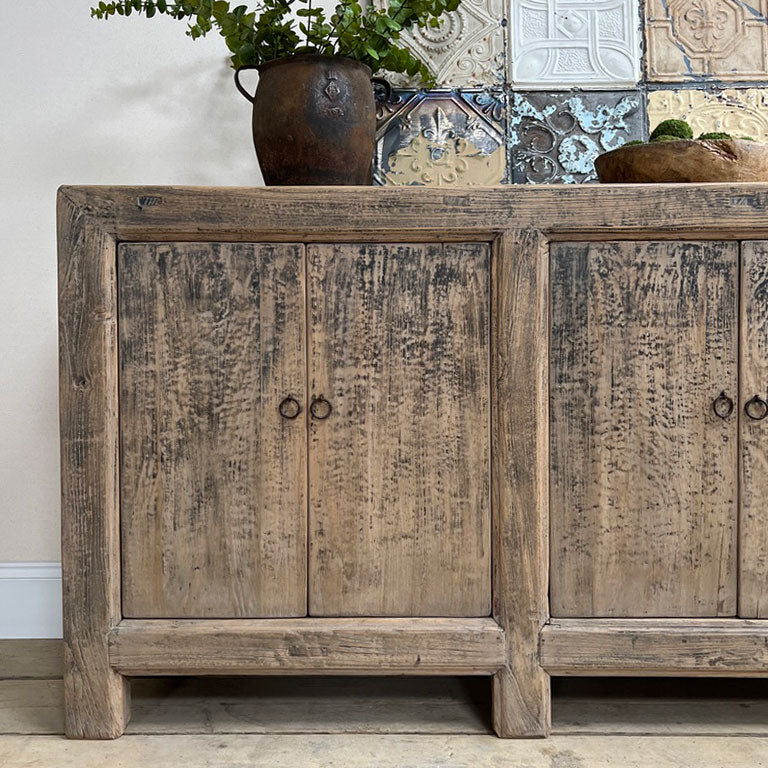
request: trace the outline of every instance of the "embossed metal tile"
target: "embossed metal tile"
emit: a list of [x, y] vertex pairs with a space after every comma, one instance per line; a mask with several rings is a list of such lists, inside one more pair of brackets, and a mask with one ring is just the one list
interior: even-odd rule
[[701, 132], [721, 131], [738, 136], [748, 136], [768, 143], [768, 88], [748, 88], [744, 89], [729, 89], [712, 92], [696, 89], [659, 90], [650, 92], [648, 98], [648, 117], [651, 130], [662, 121], [671, 118], [688, 120], [697, 136]]
[[[503, 84], [506, 53], [504, 21], [505, 0], [463, 0], [458, 10], [445, 16], [437, 28], [426, 27], [413, 29], [402, 34], [401, 43], [427, 64], [436, 79], [436, 87], [465, 88], [499, 86]], [[401, 87], [418, 87], [418, 80], [404, 75], [389, 73], [385, 76], [394, 85]], [[386, 7], [389, 0], [373, 0], [376, 7]]]
[[709, 77], [730, 81], [768, 79], [768, 26], [766, 22], [768, 0], [646, 0], [647, 75], [651, 81], [683, 81]]
[[629, 140], [645, 138], [644, 95], [639, 90], [595, 93], [555, 93], [533, 92], [511, 94], [508, 109], [508, 151], [512, 168], [512, 178], [515, 183], [584, 183], [598, 180], [593, 160], [602, 152], [617, 148]]
[[516, 87], [553, 89], [574, 86], [585, 88], [613, 87], [633, 85], [639, 80], [641, 61], [638, 0], [507, 0], [510, 4], [510, 81]]
[[381, 185], [414, 185], [437, 186], [466, 185], [495, 185], [505, 180], [506, 154], [504, 137], [505, 101], [503, 93], [492, 93], [488, 91], [438, 93], [396, 92], [392, 100], [398, 100], [392, 107], [391, 117], [380, 124], [377, 134], [374, 183]]

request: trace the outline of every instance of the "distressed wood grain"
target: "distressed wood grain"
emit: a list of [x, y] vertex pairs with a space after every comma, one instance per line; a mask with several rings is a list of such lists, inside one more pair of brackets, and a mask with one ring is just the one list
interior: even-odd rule
[[256, 233], [294, 242], [298, 231], [304, 241], [400, 242], [485, 239], [510, 228], [536, 229], [551, 238], [570, 239], [631, 237], [641, 232], [643, 238], [701, 238], [768, 237], [768, 184], [579, 185], [505, 186], [482, 188], [367, 187], [221, 188], [136, 186], [120, 187], [64, 187], [62, 193], [99, 216], [119, 240], [254, 240]]
[[536, 230], [509, 230], [496, 242], [492, 283], [492, 402], [493, 614], [506, 633], [507, 663], [493, 678], [493, 723], [496, 734], [506, 737], [546, 736], [550, 729], [550, 682], [548, 674], [541, 669], [538, 658], [538, 639], [541, 628], [548, 618], [548, 380], [548, 250], [544, 240]]
[[284, 397], [292, 396], [305, 408], [305, 376], [303, 247], [299, 245], [211, 244], [124, 244], [119, 247], [121, 476], [124, 616], [138, 617], [239, 617], [300, 616], [306, 613], [306, 445], [304, 411], [298, 419], [281, 418], [278, 408]]
[[115, 272], [115, 241], [85, 216], [85, 212], [60, 195], [58, 202], [59, 378], [60, 415], [62, 543], [65, 729], [70, 738], [115, 738], [121, 734], [129, 717], [128, 682], [111, 668], [108, 657], [107, 633], [121, 618], [119, 552], [117, 303]]
[[307, 248], [310, 287], [309, 324], [310, 394], [327, 398], [334, 409], [326, 421], [310, 419], [310, 614], [317, 615], [481, 616], [490, 614], [489, 385], [489, 245], [480, 243], [437, 245], [312, 245]]
[[116, 669], [132, 674], [246, 674], [459, 675], [492, 674], [504, 661], [504, 639], [502, 630], [492, 619], [390, 618], [341, 618], [331, 619], [302, 618], [258, 620], [126, 620], [110, 634], [110, 657]]
[[740, 375], [740, 398], [739, 402], [740, 436], [739, 599], [739, 616], [768, 619], [768, 419], [756, 420], [749, 417], [743, 409], [755, 395], [768, 402], [768, 241], [742, 243]]
[[555, 619], [541, 633], [541, 663], [552, 675], [575, 675], [751, 677], [768, 677], [768, 621], [724, 619]]
[[551, 413], [551, 581], [551, 607], [553, 616], [728, 616], [736, 613], [737, 414], [722, 420], [711, 407], [722, 390], [734, 399], [737, 388], [737, 243], [607, 243], [559, 243], [552, 246]]

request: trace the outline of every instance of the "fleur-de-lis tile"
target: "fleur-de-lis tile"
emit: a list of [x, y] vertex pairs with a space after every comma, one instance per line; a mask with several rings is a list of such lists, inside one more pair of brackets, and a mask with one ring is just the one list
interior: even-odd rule
[[[426, 64], [435, 78], [437, 87], [466, 88], [499, 86], [503, 85], [506, 53], [505, 32], [505, 0], [463, 0], [458, 10], [445, 15], [435, 28], [427, 26], [408, 30], [403, 33], [400, 43], [409, 49]], [[403, 88], [420, 86], [418, 79], [401, 74], [387, 73], [386, 77], [393, 85]], [[386, 7], [389, 0], [373, 0], [376, 7]]]
[[506, 170], [506, 156], [504, 136], [504, 94], [486, 91], [455, 93], [394, 92], [388, 102], [379, 101], [379, 110], [383, 120], [389, 108], [387, 119], [380, 124], [377, 136], [374, 182], [380, 185], [415, 185], [438, 186], [469, 185], [494, 185], [504, 181]]
[[515, 183], [584, 183], [598, 180], [593, 162], [599, 154], [617, 148], [632, 139], [641, 139], [644, 135], [644, 96], [638, 91], [594, 93], [555, 93], [533, 92], [512, 94], [508, 105], [508, 151], [512, 168], [512, 178]]
[[513, 86], [529, 89], [555, 89], [573, 86], [584, 88], [613, 88], [636, 85], [640, 76], [640, 20], [638, 0], [507, 0], [510, 4], [510, 81]]
[[768, 0], [646, 0], [647, 75], [651, 81], [683, 81], [710, 78], [732, 81], [768, 79]]

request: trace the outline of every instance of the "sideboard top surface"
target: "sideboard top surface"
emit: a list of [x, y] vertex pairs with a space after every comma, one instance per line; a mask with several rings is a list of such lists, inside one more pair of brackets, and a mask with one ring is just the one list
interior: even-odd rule
[[310, 241], [334, 239], [374, 239], [399, 235], [443, 240], [493, 238], [506, 231], [536, 229], [554, 240], [600, 238], [628, 239], [634, 236], [668, 238], [756, 238], [768, 236], [768, 184], [584, 185], [515, 185], [483, 188], [367, 187], [251, 187], [66, 186], [59, 188], [59, 208], [67, 216], [86, 216], [102, 233], [122, 241], [204, 240], [214, 237], [231, 240], [298, 238]]

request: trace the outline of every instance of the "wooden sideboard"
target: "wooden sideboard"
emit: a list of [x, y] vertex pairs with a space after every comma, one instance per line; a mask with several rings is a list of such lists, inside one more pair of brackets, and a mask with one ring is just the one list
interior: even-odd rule
[[493, 675], [493, 727], [501, 737], [545, 736], [550, 724], [549, 675], [768, 675], [768, 381], [768, 185], [473, 188], [469, 189], [62, 187], [58, 197], [62, 483], [66, 728], [70, 738], [119, 737], [129, 716], [130, 675]]

